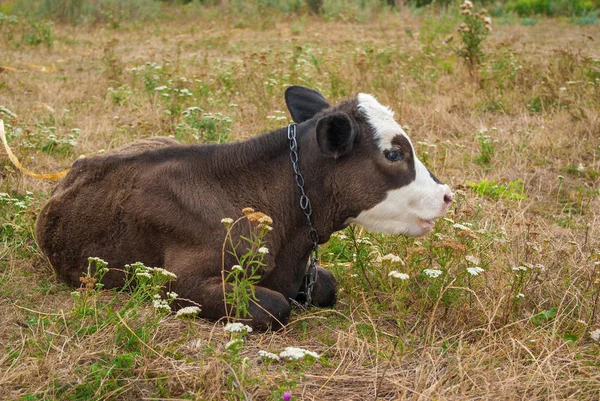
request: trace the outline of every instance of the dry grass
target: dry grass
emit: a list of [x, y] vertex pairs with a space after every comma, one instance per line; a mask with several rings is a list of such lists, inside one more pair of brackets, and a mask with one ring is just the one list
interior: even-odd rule
[[[485, 47], [488, 57], [476, 82], [438, 37], [429, 45], [418, 39], [435, 23], [426, 16], [375, 14], [361, 23], [274, 14], [244, 16], [213, 9], [184, 13], [176, 8], [157, 23], [127, 25], [120, 28], [53, 26], [54, 47], [17, 46], [1, 38], [0, 103], [17, 116], [8, 119], [10, 144], [27, 167], [38, 172], [53, 172], [69, 166], [77, 156], [115, 147], [135, 139], [155, 135], [179, 135], [183, 141], [196, 141], [191, 130], [177, 131], [184, 107], [197, 106], [212, 114], [220, 112], [233, 121], [216, 126], [217, 133], [241, 139], [285, 124], [266, 118], [285, 108], [282, 93], [289, 83], [318, 87], [331, 102], [365, 91], [392, 107], [436, 175], [463, 192], [450, 217], [456, 222], [472, 222], [474, 232], [460, 232], [444, 221], [435, 232], [442, 234], [418, 241], [372, 235], [359, 230], [347, 233], [371, 241], [371, 245], [336, 239], [322, 253], [332, 253], [330, 264], [343, 289], [336, 309], [297, 313], [285, 332], [249, 335], [237, 359], [222, 347], [230, 339], [219, 324], [202, 321], [184, 322], [168, 316], [153, 325], [149, 306], [137, 317], [114, 323], [98, 320], [96, 332], [84, 332], [72, 312], [71, 289], [58, 282], [36, 247], [31, 233], [35, 216], [54, 184], [22, 175], [1, 156], [0, 189], [15, 199], [34, 193], [22, 212], [11, 203], [2, 203], [2, 247], [0, 251], [0, 344], [0, 399], [279, 399], [277, 391], [291, 389], [294, 399], [384, 399], [597, 400], [600, 396], [599, 346], [588, 333], [600, 327], [598, 306], [600, 214], [600, 58], [598, 25], [580, 27], [556, 20], [541, 21], [536, 27], [496, 26]], [[269, 365], [257, 359], [259, 348], [276, 352], [289, 345], [301, 346], [322, 354], [320, 361]], [[150, 62], [161, 66], [156, 84], [190, 89], [195, 97], [169, 103], [145, 86], [141, 67]], [[516, 200], [477, 194], [468, 184], [485, 178], [504, 185], [522, 179], [526, 199]], [[414, 281], [399, 292], [375, 258], [391, 251], [402, 256]], [[486, 273], [471, 283], [461, 275], [465, 255], [477, 254]], [[448, 249], [448, 263], [441, 283], [418, 276], [422, 268], [436, 268]], [[132, 348], [119, 342], [117, 332], [138, 334], [147, 321], [147, 339]], [[46, 147], [50, 126], [61, 140], [78, 127], [77, 144]], [[477, 133], [485, 128], [494, 148], [489, 163], [476, 163], [483, 150]], [[545, 267], [531, 270], [518, 286], [512, 268], [527, 263]], [[133, 358], [115, 365], [115, 358], [125, 354]], [[123, 91], [112, 96], [109, 87]]]

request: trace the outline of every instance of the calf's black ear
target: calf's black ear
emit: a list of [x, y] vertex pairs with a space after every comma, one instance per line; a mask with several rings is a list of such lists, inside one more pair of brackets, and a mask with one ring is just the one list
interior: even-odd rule
[[286, 89], [285, 94], [285, 101], [294, 122], [301, 123], [310, 119], [322, 110], [330, 106], [323, 96], [318, 92], [311, 89], [300, 86], [291, 86]]
[[317, 140], [320, 150], [327, 156], [334, 158], [338, 158], [347, 154], [352, 150], [356, 135], [356, 129], [354, 129], [348, 116], [342, 113], [333, 113], [320, 118], [316, 128]]

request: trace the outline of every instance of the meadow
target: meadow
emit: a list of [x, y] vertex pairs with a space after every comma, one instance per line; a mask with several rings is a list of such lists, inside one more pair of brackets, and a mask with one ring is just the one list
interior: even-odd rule
[[[269, 7], [267, 2], [233, 2], [216, 5], [155, 3], [152, 16], [105, 12], [97, 20], [73, 24], [0, 12], [0, 118], [4, 121], [8, 143], [25, 167], [38, 173], [54, 173], [68, 168], [80, 155], [93, 155], [148, 136], [169, 135], [185, 143], [220, 143], [243, 139], [286, 125], [290, 120], [282, 94], [288, 85], [303, 85], [317, 89], [332, 103], [365, 91], [390, 107], [411, 138], [421, 160], [457, 193], [455, 204], [430, 235], [419, 238], [374, 234], [358, 227], [346, 228], [321, 247], [322, 264], [338, 278], [339, 294], [335, 309], [294, 310], [289, 326], [279, 332], [251, 333], [224, 331], [224, 323], [178, 317], [153, 303], [148, 283], [131, 292], [106, 290], [87, 277], [78, 291], [62, 283], [36, 245], [33, 232], [35, 218], [57, 182], [26, 176], [0, 150], [0, 400], [279, 400], [290, 395], [292, 400], [448, 400], [598, 400], [600, 391], [600, 25], [568, 17], [523, 16], [513, 13], [493, 14], [490, 28], [479, 31], [481, 41], [465, 48], [466, 17], [457, 1], [443, 8], [377, 7], [326, 0], [324, 14], [318, 17], [301, 5], [286, 11]], [[278, 356], [289, 345], [312, 351], [300, 358]], [[89, 262], [102, 270], [101, 260]]]

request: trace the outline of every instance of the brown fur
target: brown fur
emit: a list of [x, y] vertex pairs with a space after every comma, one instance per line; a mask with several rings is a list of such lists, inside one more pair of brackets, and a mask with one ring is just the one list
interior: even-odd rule
[[[90, 256], [101, 257], [113, 268], [103, 280], [108, 287], [122, 287], [124, 279], [121, 267], [141, 260], [146, 266], [160, 266], [176, 274], [178, 278], [170, 288], [176, 293], [201, 305], [203, 318], [219, 319], [225, 315], [221, 282], [222, 246], [226, 231], [220, 220], [225, 217], [238, 218], [243, 207], [251, 207], [272, 217], [274, 230], [267, 236], [267, 269], [255, 291], [260, 305], [251, 306], [252, 326], [259, 328], [276, 327], [287, 322], [290, 311], [289, 301], [297, 296], [306, 267], [311, 247], [306, 219], [299, 206], [299, 190], [294, 181], [286, 129], [282, 128], [243, 142], [220, 145], [181, 145], [169, 138], [155, 138], [139, 141], [103, 155], [77, 160], [69, 173], [57, 187], [37, 219], [36, 236], [39, 244], [60, 276], [76, 286]], [[297, 125], [300, 163], [306, 182], [306, 189], [313, 206], [313, 218], [323, 244], [333, 232], [343, 228], [346, 220], [382, 201], [389, 189], [400, 184], [390, 179], [390, 167], [382, 162], [371, 130], [358, 110], [356, 100], [348, 100], [333, 108], [324, 103], [315, 108], [316, 116]], [[349, 119], [355, 134], [349, 153], [332, 157], [321, 152], [316, 134], [317, 121], [339, 112]], [[314, 304], [329, 307], [335, 302], [335, 278], [323, 269], [316, 284]], [[225, 266], [228, 270], [235, 262], [230, 255], [225, 255]]]

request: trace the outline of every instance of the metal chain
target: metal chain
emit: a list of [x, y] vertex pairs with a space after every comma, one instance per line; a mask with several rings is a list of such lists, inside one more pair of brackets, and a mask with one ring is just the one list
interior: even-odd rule
[[292, 122], [288, 127], [287, 135], [290, 142], [290, 157], [295, 175], [295, 180], [301, 194], [300, 199], [300, 206], [307, 219], [309, 227], [309, 234], [312, 244], [312, 248], [308, 270], [304, 277], [304, 283], [298, 295], [305, 295], [304, 307], [308, 308], [312, 300], [312, 290], [317, 279], [319, 258], [318, 249], [318, 233], [312, 222], [312, 208], [311, 203], [305, 191], [304, 187], [305, 181], [300, 169], [299, 162], [297, 137], [296, 136], [296, 124]]

